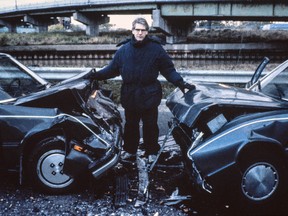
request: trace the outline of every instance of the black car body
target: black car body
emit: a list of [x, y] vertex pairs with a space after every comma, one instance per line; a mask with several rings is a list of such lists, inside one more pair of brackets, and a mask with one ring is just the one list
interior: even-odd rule
[[[186, 169], [194, 189], [200, 194], [215, 198], [236, 205], [257, 211], [265, 206], [273, 205], [288, 187], [287, 181], [288, 165], [287, 145], [288, 141], [288, 87], [287, 82], [288, 68], [288, 60], [264, 76], [261, 74], [264, 68], [263, 64], [257, 69], [250, 83], [244, 88], [215, 83], [193, 82], [197, 89], [184, 93], [176, 89], [167, 99], [167, 104], [174, 117], [170, 124], [173, 137], [181, 147], [185, 160]], [[264, 64], [268, 63], [266, 59]]]
[[32, 180], [32, 185], [47, 192], [59, 193], [67, 191], [74, 186], [78, 177], [84, 173], [91, 173], [96, 179], [117, 164], [119, 159], [122, 139], [121, 117], [116, 106], [108, 96], [105, 91], [100, 89], [97, 81], [90, 79], [91, 74], [95, 73], [95, 69], [90, 69], [76, 76], [53, 85], [39, 76], [9, 55], [0, 53], [0, 124], [1, 128], [0, 145], [0, 169], [6, 171], [15, 171], [20, 173], [20, 182]]

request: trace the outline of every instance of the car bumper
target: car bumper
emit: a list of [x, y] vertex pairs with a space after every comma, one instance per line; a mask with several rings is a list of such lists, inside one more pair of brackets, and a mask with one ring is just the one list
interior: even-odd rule
[[213, 196], [216, 195], [228, 197], [230, 192], [235, 190], [235, 188], [237, 188], [238, 179], [240, 179], [240, 171], [236, 163], [232, 163], [224, 167], [220, 170], [216, 170], [213, 172], [209, 173], [205, 176], [201, 175], [201, 170], [198, 170], [195, 164], [192, 161], [192, 173], [190, 169], [190, 178], [194, 187], [194, 188], [197, 192], [201, 194], [206, 193], [207, 195], [209, 194]]
[[115, 139], [113, 144], [108, 148], [104, 152], [104, 149], [94, 149], [96, 150], [88, 149], [84, 144], [84, 146], [76, 142], [74, 144], [73, 141], [69, 144], [70, 148], [69, 152], [65, 158], [64, 167], [63, 172], [71, 177], [76, 177], [80, 175], [84, 172], [90, 172], [96, 179], [105, 172], [117, 164], [120, 158], [121, 149], [122, 145], [122, 141], [121, 126], [114, 132], [114, 137]]
[[99, 178], [102, 174], [106, 172], [113, 167], [119, 162], [120, 156], [120, 151], [118, 151], [110, 154], [101, 161], [99, 163], [99, 161], [92, 163], [89, 165], [89, 169], [91, 172], [93, 177], [95, 178]]
[[204, 192], [204, 191], [210, 194], [212, 193], [212, 186], [208, 184], [204, 177], [202, 177], [202, 176], [194, 163], [192, 161], [191, 166], [191, 168], [189, 172], [190, 174], [190, 178], [194, 187], [195, 190], [199, 192]]
[[121, 131], [119, 127], [116, 133], [116, 137], [117, 137], [114, 147], [111, 148], [102, 159], [95, 161], [90, 164], [89, 165], [89, 169], [93, 176], [93, 177], [98, 178], [104, 173], [113, 167], [119, 162], [120, 158], [122, 144], [122, 140]]

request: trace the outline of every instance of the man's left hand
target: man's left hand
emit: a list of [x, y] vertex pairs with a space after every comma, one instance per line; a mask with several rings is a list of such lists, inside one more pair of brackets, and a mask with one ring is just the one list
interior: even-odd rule
[[184, 82], [179, 83], [178, 88], [179, 86], [179, 88], [183, 93], [184, 95], [185, 93], [185, 89], [192, 90], [196, 89], [195, 88], [195, 86], [183, 81]]

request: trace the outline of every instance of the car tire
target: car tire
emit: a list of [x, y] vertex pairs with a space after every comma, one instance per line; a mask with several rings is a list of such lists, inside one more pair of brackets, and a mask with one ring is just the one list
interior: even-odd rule
[[73, 188], [76, 180], [63, 173], [64, 160], [65, 156], [65, 146], [64, 142], [56, 137], [50, 137], [39, 142], [38, 144], [30, 156], [29, 161], [28, 169], [30, 170], [30, 176], [33, 187], [35, 187], [42, 192], [54, 194], [59, 194], [67, 192]]
[[247, 213], [257, 213], [273, 211], [276, 206], [277, 209], [277, 204], [281, 204], [277, 201], [279, 201], [283, 195], [285, 190], [285, 183], [287, 179], [286, 170], [283, 162], [281, 161], [279, 156], [271, 154], [271, 153], [255, 155], [248, 158], [253, 158], [242, 163], [241, 168], [241, 174], [239, 195], [238, 206], [240, 203], [240, 208]]

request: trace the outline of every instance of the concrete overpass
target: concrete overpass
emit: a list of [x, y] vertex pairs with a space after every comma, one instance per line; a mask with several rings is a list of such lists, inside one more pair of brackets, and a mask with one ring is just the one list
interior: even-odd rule
[[74, 19], [86, 25], [86, 32], [88, 35], [95, 36], [99, 34], [99, 24], [109, 23], [109, 15], [116, 14], [151, 14], [153, 21], [152, 27], [166, 34], [168, 42], [172, 43], [185, 39], [188, 33], [193, 30], [195, 20], [208, 20], [271, 21], [288, 21], [288, 2], [285, 0], [189, 0], [143, 0], [139, 1], [131, 0], [116, 0], [118, 1], [106, 0], [44, 0], [40, 2], [23, 3], [22, 0], [15, 0], [15, 4], [0, 9], [0, 25], [5, 26], [12, 32], [16, 32], [16, 26], [25, 23], [30, 23], [38, 27], [39, 32], [44, 32], [48, 30], [48, 25], [55, 23], [57, 17], [74, 17]]

